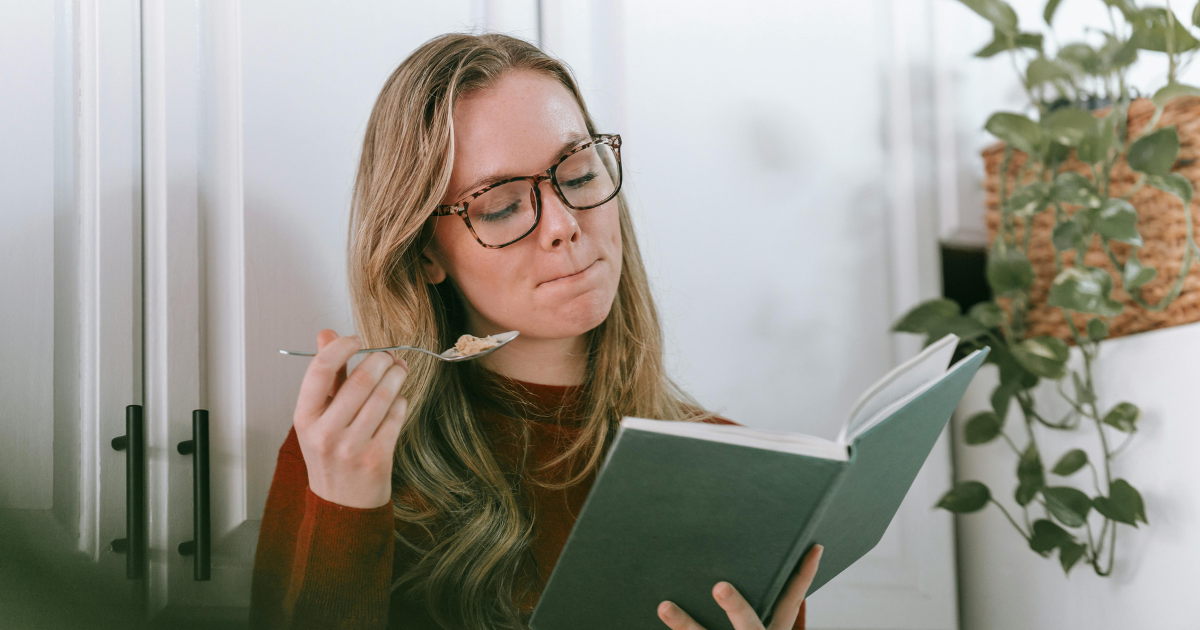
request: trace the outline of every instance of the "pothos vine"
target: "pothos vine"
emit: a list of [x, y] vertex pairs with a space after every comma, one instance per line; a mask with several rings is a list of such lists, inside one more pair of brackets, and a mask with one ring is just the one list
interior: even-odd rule
[[[1137, 7], [1132, 0], [1102, 0], [1107, 7], [1111, 30], [1093, 29], [1094, 40], [1059, 45], [1053, 57], [1045, 53], [1042, 34], [1020, 31], [1015, 11], [1003, 0], [959, 0], [994, 26], [994, 39], [975, 56], [1010, 55], [1037, 121], [1021, 113], [1001, 112], [991, 115], [984, 128], [1005, 143], [999, 179], [1000, 228], [988, 250], [986, 274], [994, 299], [972, 306], [965, 315], [958, 304], [945, 298], [924, 302], [907, 313], [892, 330], [926, 335], [928, 344], [950, 332], [960, 336], [960, 351], [991, 346], [988, 361], [998, 366], [1000, 382], [990, 397], [991, 409], [971, 416], [965, 426], [965, 442], [971, 446], [1003, 441], [1017, 457], [1016, 513], [1005, 507], [982, 481], [963, 481], [944, 494], [936, 506], [960, 514], [995, 505], [1034, 551], [1047, 558], [1057, 549], [1062, 568], [1067, 573], [1082, 560], [1103, 577], [1112, 574], [1118, 525], [1148, 524], [1142, 495], [1128, 480], [1114, 476], [1113, 462], [1138, 430], [1139, 407], [1127, 401], [1102, 410], [1092, 374], [1103, 340], [1109, 336], [1109, 320], [1123, 312], [1124, 304], [1111, 297], [1118, 285], [1139, 308], [1160, 312], [1177, 298], [1198, 254], [1190, 209], [1194, 189], [1188, 179], [1173, 171], [1181, 144], [1175, 126], [1158, 127], [1166, 103], [1179, 96], [1200, 96], [1200, 88], [1179, 83], [1175, 77], [1200, 48], [1200, 43], [1168, 7]], [[1179, 198], [1188, 231], [1179, 274], [1159, 301], [1150, 303], [1142, 291], [1159, 273], [1137, 257], [1144, 243], [1137, 229], [1138, 213], [1128, 199], [1148, 185]], [[1082, 358], [1082, 370], [1068, 367], [1069, 345], [1056, 337], [1026, 334], [1035, 274], [1029, 258], [1033, 219], [1044, 212], [1052, 212], [1056, 273], [1046, 303], [1061, 310]], [[1079, 447], [1061, 454], [1049, 473], [1065, 479], [1089, 468], [1092, 493], [1047, 479], [1037, 432], [1074, 430], [1084, 422], [1094, 423], [1104, 458], [1096, 463]], [[1128, 128], [1128, 111], [1135, 94], [1125, 75], [1143, 50], [1166, 54], [1168, 65], [1167, 83], [1150, 98], [1155, 108], [1150, 121], [1133, 135]], [[1031, 391], [1044, 379], [1052, 382], [1070, 409], [1062, 418], [1045, 418]], [[1138, 176], [1132, 187], [1118, 195], [1112, 189], [1112, 169], [1122, 159]], [[1023, 419], [1024, 446], [1018, 446], [1004, 427], [1014, 401]], [[1096, 240], [1117, 274], [1086, 264], [1086, 253]], [[1087, 175], [1062, 168], [1072, 153], [1087, 166]], [[1061, 0], [1049, 0], [1042, 15], [1049, 29]], [[1122, 260], [1112, 250], [1112, 241], [1127, 244], [1130, 253]], [[1192, 13], [1192, 26], [1200, 26], [1200, 2]], [[1092, 510], [1102, 519], [1098, 529], [1093, 527]], [[1013, 164], [1017, 151], [1024, 155], [1023, 164]], [[1087, 319], [1084, 327], [1076, 324], [1076, 313]], [[1122, 439], [1114, 449], [1110, 437]]]

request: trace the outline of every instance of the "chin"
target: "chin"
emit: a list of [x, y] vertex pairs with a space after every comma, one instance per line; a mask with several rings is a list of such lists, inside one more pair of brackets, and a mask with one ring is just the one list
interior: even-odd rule
[[606, 300], [576, 300], [560, 309], [556, 309], [551, 315], [539, 322], [538, 331], [528, 331], [540, 337], [551, 338], [560, 338], [573, 337], [590, 331], [602, 324], [608, 316], [611, 310], [613, 299], [610, 295]]

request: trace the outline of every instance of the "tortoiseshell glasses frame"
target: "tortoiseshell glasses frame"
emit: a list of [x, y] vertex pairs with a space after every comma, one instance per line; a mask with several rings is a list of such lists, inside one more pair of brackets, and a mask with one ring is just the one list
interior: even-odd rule
[[[540, 183], [549, 179], [558, 197], [567, 207], [578, 210], [590, 209], [605, 204], [616, 196], [620, 189], [623, 181], [620, 156], [621, 139], [619, 134], [594, 134], [590, 140], [575, 147], [561, 157], [543, 173], [537, 175], [511, 178], [493, 183], [467, 196], [455, 205], [438, 205], [431, 216], [445, 216], [455, 214], [462, 218], [472, 235], [479, 244], [486, 248], [498, 249], [519, 241], [534, 231], [540, 222], [542, 206]], [[497, 245], [488, 244], [481, 240], [468, 216], [468, 205], [475, 199], [495, 188], [510, 183], [524, 180], [531, 184], [534, 196], [535, 216], [532, 226], [524, 233], [505, 243]], [[566, 199], [556, 175], [556, 169], [571, 156], [599, 144], [608, 145], [614, 154], [617, 180], [613, 192], [600, 202], [585, 206], [575, 206]]]

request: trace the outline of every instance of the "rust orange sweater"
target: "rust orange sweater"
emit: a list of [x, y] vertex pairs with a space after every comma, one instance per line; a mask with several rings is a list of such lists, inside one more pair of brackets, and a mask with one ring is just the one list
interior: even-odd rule
[[[389, 589], [393, 578], [417, 560], [404, 545], [395, 545], [394, 530], [403, 530], [405, 524], [394, 518], [391, 504], [372, 509], [346, 507], [317, 497], [307, 485], [307, 470], [293, 426], [280, 449], [260, 531], [253, 570], [249, 626], [253, 630], [327, 628], [352, 629], [441, 630], [420, 605]], [[517, 605], [524, 611], [531, 611], [557, 559], [594, 480], [594, 472], [578, 485], [554, 492], [529, 483], [526, 490], [537, 515], [532, 549], [538, 590]], [[551, 386], [504, 379], [528, 391], [528, 402], [548, 418], [530, 422], [530, 462], [540, 464], [562, 452], [578, 430], [577, 406], [582, 386]], [[516, 440], [509, 439], [517, 420], [483, 410], [478, 414], [496, 445], [500, 462], [512, 461], [516, 454]], [[805, 629], [806, 601], [801, 608], [793, 630]], [[718, 417], [713, 423], [737, 424]]]

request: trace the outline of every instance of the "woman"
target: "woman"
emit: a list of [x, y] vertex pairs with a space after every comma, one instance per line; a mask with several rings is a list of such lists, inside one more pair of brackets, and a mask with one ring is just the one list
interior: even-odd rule
[[[565, 66], [524, 41], [497, 34], [447, 34], [425, 43], [398, 67], [385, 84], [369, 119], [356, 181], [349, 238], [350, 287], [361, 338], [323, 330], [300, 389], [291, 430], [281, 449], [260, 532], [251, 596], [251, 626], [257, 628], [524, 628], [623, 415], [733, 424], [704, 411], [664, 374], [659, 324], [627, 208], [620, 193], [620, 137], [597, 134], [576, 84]], [[347, 376], [347, 361], [360, 348], [406, 344], [439, 349], [453, 346], [461, 333], [483, 336], [511, 330], [522, 333], [504, 348], [477, 360], [450, 364], [415, 353], [404, 360], [372, 352]], [[803, 598], [817, 568], [819, 546], [807, 556], [779, 602], [772, 629], [804, 628]], [[738, 630], [763, 627], [734, 586], [721, 581], [711, 592]], [[701, 627], [670, 601], [656, 610], [665, 628], [697, 630]]]

